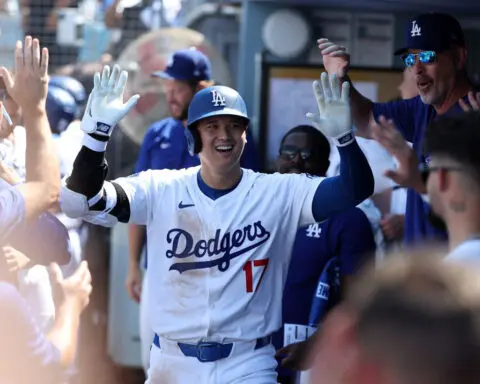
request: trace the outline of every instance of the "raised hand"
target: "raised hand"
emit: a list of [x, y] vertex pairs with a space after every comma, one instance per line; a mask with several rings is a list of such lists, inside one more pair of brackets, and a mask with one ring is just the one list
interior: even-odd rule
[[114, 66], [113, 71], [110, 71], [110, 67], [105, 65], [101, 74], [97, 72], [94, 76], [94, 88], [89, 96], [85, 113], [81, 123], [82, 130], [87, 133], [93, 133], [105, 136], [110, 136], [113, 128], [134, 106], [139, 99], [139, 95], [133, 95], [125, 104], [123, 100], [125, 88], [129, 74], [125, 71], [122, 71], [118, 65]]
[[38, 39], [34, 39], [30, 36], [26, 36], [23, 44], [18, 40], [15, 48], [15, 73], [13, 77], [5, 67], [0, 67], [0, 76], [4, 81], [8, 93], [13, 99], [22, 109], [24, 113], [33, 113], [37, 111], [44, 111], [48, 85], [48, 63], [49, 59], [48, 50], [44, 47], [41, 51]]
[[60, 269], [59, 265], [54, 263], [50, 267], [50, 278], [56, 306], [58, 307], [68, 303], [73, 304], [79, 313], [88, 305], [91, 292], [92, 292], [92, 278], [86, 261], [82, 261], [77, 268], [73, 275], [65, 279]]
[[335, 73], [342, 80], [349, 70], [350, 60], [350, 56], [347, 51], [345, 47], [337, 45], [326, 38], [322, 38], [317, 40], [318, 48], [319, 48], [323, 58], [323, 62], [325, 69], [330, 75]]
[[334, 74], [328, 75], [323, 71], [320, 81], [313, 81], [313, 90], [316, 98], [319, 111], [319, 115], [311, 113], [307, 113], [306, 117], [312, 122], [312, 124], [326, 136], [335, 140], [337, 146], [343, 146], [347, 145], [353, 141], [354, 137], [352, 129], [349, 95], [350, 86], [348, 82], [344, 82], [340, 90], [338, 77]]
[[468, 103], [463, 100], [462, 98], [458, 101], [461, 108], [466, 112], [475, 111], [479, 111], [480, 109], [480, 92], [474, 93], [476, 92], [470, 91], [468, 94]]
[[380, 116], [378, 120], [372, 127], [372, 137], [382, 145], [398, 162], [398, 168], [395, 170], [387, 170], [384, 175], [391, 179], [397, 184], [403, 187], [412, 188], [421, 193], [425, 193], [425, 186], [423, 182], [421, 174], [418, 168], [419, 162], [413, 150], [408, 144], [402, 135], [397, 129], [393, 121]]

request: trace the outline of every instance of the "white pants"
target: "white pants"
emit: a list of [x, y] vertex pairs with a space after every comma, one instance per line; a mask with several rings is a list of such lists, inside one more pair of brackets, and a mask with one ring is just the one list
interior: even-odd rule
[[[230, 357], [213, 362], [200, 362], [194, 357], [185, 357], [174, 342], [165, 343], [162, 339], [160, 343], [162, 350], [153, 344], [150, 356], [150, 366], [146, 384], [277, 384], [277, 379], [275, 353], [275, 348], [271, 345], [254, 350], [255, 342], [239, 344], [234, 346]], [[235, 354], [236, 347], [239, 346]]]
[[150, 357], [150, 351], [152, 343], [154, 337], [154, 333], [150, 325], [148, 313], [147, 284], [147, 274], [145, 273], [143, 277], [142, 286], [142, 293], [140, 303], [139, 325], [140, 329], [141, 354], [142, 364], [146, 376], [148, 372]]

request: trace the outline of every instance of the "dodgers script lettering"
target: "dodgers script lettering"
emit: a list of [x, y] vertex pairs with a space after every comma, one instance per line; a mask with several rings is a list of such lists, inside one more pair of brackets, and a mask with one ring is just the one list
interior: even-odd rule
[[263, 226], [260, 220], [251, 225], [248, 225], [243, 228], [221, 234], [221, 230], [217, 229], [214, 237], [207, 240], [202, 239], [197, 242], [195, 242], [191, 234], [183, 229], [177, 228], [171, 229], [167, 234], [167, 243], [171, 245], [171, 249], [166, 252], [167, 258], [174, 258], [183, 259], [193, 256], [199, 259], [206, 257], [222, 256], [213, 259], [202, 261], [187, 262], [175, 263], [171, 265], [170, 270], [175, 270], [181, 273], [188, 270], [208, 268], [218, 266], [218, 269], [223, 272], [229, 268], [231, 260], [259, 246], [267, 241], [270, 237], [270, 233]]

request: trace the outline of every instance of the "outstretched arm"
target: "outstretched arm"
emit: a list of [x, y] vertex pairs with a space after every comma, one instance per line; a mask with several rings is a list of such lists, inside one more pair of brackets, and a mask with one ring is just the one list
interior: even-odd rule
[[110, 68], [105, 66], [101, 75], [96, 73], [94, 79], [94, 88], [89, 97], [86, 110], [80, 126], [85, 133], [82, 147], [74, 163], [71, 176], [66, 180], [66, 184], [61, 193], [61, 209], [69, 217], [76, 218], [80, 217], [87, 221], [105, 226], [111, 226], [118, 222], [129, 222], [131, 214], [131, 206], [127, 191], [117, 183], [105, 181], [109, 169], [105, 157], [105, 151], [114, 126], [125, 116], [138, 100], [138, 95], [133, 96], [127, 102], [123, 104], [123, 95], [128, 75], [116, 65], [110, 74]]
[[344, 82], [340, 91], [338, 76], [334, 74], [329, 76], [325, 73], [322, 73], [320, 82], [316, 80], [313, 84], [314, 93], [318, 104], [320, 115], [306, 114], [318, 130], [334, 141], [338, 148], [340, 156], [340, 175], [335, 177], [325, 179], [317, 188], [312, 204], [313, 215], [316, 221], [322, 221], [334, 214], [355, 206], [373, 194], [374, 184], [373, 174], [366, 158], [356, 141], [352, 128], [349, 96], [350, 86], [348, 82]]
[[[10, 96], [21, 107], [26, 131], [26, 183], [14, 186], [16, 191], [11, 191], [2, 196], [2, 200], [9, 202], [8, 210], [17, 212], [19, 216], [17, 222], [9, 222], [13, 225], [25, 218], [33, 219], [53, 206], [58, 200], [60, 185], [59, 168], [45, 108], [48, 80], [48, 52], [46, 48], [40, 49], [40, 42], [30, 36], [26, 36], [23, 44], [18, 40], [15, 49], [15, 73], [13, 77], [5, 67], [0, 67], [0, 75]], [[4, 116], [8, 120], [4, 107], [0, 105]], [[9, 120], [4, 122], [0, 117], [0, 124], [10, 124]], [[12, 228], [1, 228], [3, 232]], [[13, 209], [14, 205], [20, 209]]]
[[373, 194], [374, 186], [374, 181], [372, 172], [367, 160], [356, 141], [344, 147], [339, 147], [340, 161], [340, 175], [328, 178], [319, 184], [313, 199], [312, 208], [313, 214], [316, 221], [322, 221], [337, 213], [355, 206], [359, 204]]

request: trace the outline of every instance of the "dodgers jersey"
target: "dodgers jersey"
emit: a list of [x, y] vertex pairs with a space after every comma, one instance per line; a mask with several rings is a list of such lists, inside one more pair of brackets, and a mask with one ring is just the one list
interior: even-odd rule
[[[334, 257], [339, 261], [340, 277], [354, 275], [363, 264], [374, 256], [376, 245], [371, 224], [365, 213], [360, 208], [354, 207], [338, 214], [321, 223], [313, 223], [297, 231], [285, 285], [282, 303], [282, 328], [273, 334], [273, 343], [276, 349], [292, 343], [303, 341], [314, 331], [307, 327], [314, 297], [323, 271], [330, 259]], [[294, 372], [279, 366], [277, 370], [280, 376], [294, 376]]]
[[152, 329], [163, 338], [188, 341], [206, 338], [218, 340], [251, 340], [271, 334], [281, 326], [281, 307], [283, 288], [297, 229], [301, 226], [313, 222], [312, 202], [317, 188], [323, 178], [300, 175], [260, 174], [244, 168], [241, 180], [235, 189], [214, 201], [201, 192], [197, 179], [200, 166], [181, 170], [150, 170], [115, 181], [126, 191], [130, 204], [130, 222], [147, 226], [147, 248], [149, 259], [147, 274], [148, 304]]

